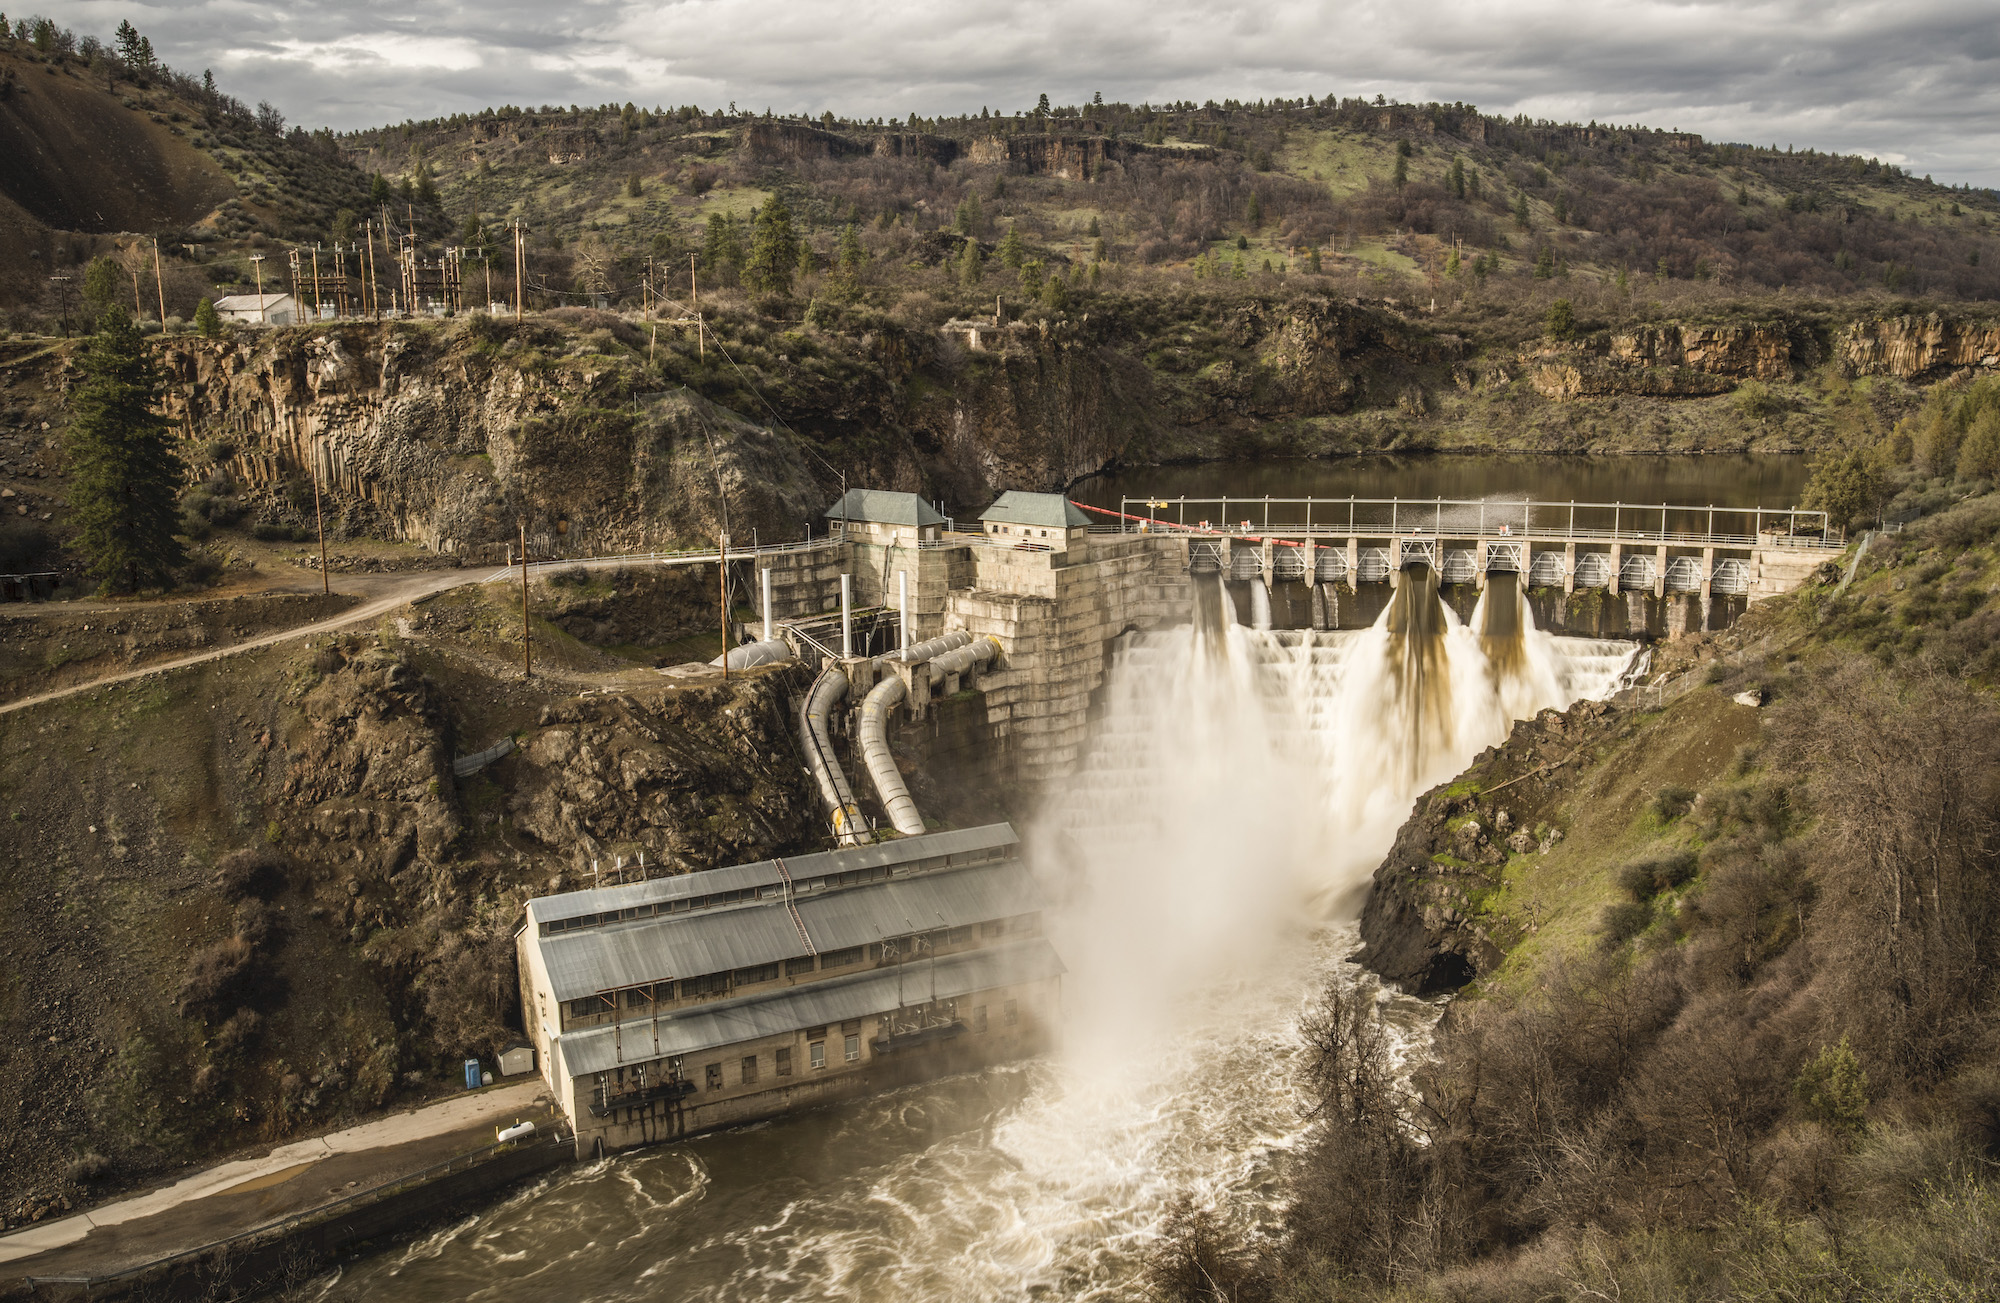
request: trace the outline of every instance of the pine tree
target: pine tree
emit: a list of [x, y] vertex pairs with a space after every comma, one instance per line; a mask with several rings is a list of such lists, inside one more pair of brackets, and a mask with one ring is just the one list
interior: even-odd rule
[[1059, 273], [1049, 277], [1042, 287], [1041, 300], [1043, 308], [1052, 314], [1059, 314], [1067, 311], [1070, 305], [1069, 287], [1064, 277]]
[[955, 216], [955, 228], [958, 234], [969, 236], [976, 235], [983, 221], [983, 215], [976, 195], [969, 195], [958, 205]]
[[725, 268], [740, 268], [743, 261], [743, 253], [734, 221], [727, 213], [718, 212], [710, 214], [706, 229], [703, 256], [703, 262], [712, 271], [719, 272]]
[[792, 230], [791, 214], [775, 191], [756, 214], [746, 279], [752, 289], [775, 294], [788, 294], [798, 257], [798, 242]]
[[1095, 239], [1101, 236], [1101, 227], [1098, 215], [1093, 213], [1086, 227], [1086, 236]]
[[176, 501], [182, 467], [172, 445], [167, 421], [156, 409], [161, 380], [138, 330], [120, 306], [105, 311], [97, 332], [79, 360], [83, 378], [71, 398], [71, 418], [64, 437], [72, 469], [69, 497], [77, 547], [83, 552], [89, 573], [99, 580], [103, 591], [134, 591], [144, 584], [164, 584], [186, 555], [175, 533], [179, 522]]
[[221, 333], [222, 323], [211, 299], [204, 296], [199, 303], [194, 313], [193, 324], [200, 335], [211, 339]]
[[1552, 279], [1555, 274], [1555, 262], [1553, 248], [1545, 244], [1538, 254], [1533, 274], [1536, 279]]
[[1253, 229], [1260, 229], [1264, 218], [1263, 209], [1258, 195], [1254, 190], [1250, 193], [1246, 206], [1245, 215], [1246, 219]]
[[1399, 153], [1396, 158], [1392, 180], [1396, 188], [1400, 191], [1408, 184], [1408, 162], [1407, 157]]
[[1000, 260], [1010, 269], [1020, 270], [1026, 258], [1026, 250], [1017, 227], [1011, 224], [998, 249]]
[[961, 285], [969, 289], [979, 285], [983, 272], [983, 259], [980, 247], [975, 239], [967, 239], [958, 262], [958, 274]]
[[114, 259], [101, 255], [89, 264], [84, 274], [82, 290], [82, 304], [87, 320], [94, 320], [101, 318], [105, 310], [121, 300], [126, 284], [125, 274]]
[[1530, 213], [1528, 201], [1525, 192], [1517, 192], [1516, 200], [1513, 206], [1513, 216], [1518, 227], [1523, 230], [1530, 229]]
[[838, 258], [840, 271], [847, 276], [857, 276], [867, 257], [860, 241], [856, 224], [850, 222], [844, 229], [840, 240]]
[[121, 61], [129, 67], [136, 69], [142, 67], [140, 60], [140, 44], [141, 38], [135, 27], [127, 20], [121, 20], [114, 34], [114, 43]]
[[1546, 329], [1548, 336], [1561, 342], [1573, 339], [1577, 331], [1573, 306], [1568, 298], [1554, 300], [1547, 317]]
[[1043, 286], [1043, 265], [1040, 260], [1029, 259], [1023, 261], [1019, 268], [1019, 281], [1022, 291], [1030, 297], [1038, 296]]
[[393, 196], [391, 186], [383, 175], [377, 173], [372, 176], [370, 189], [371, 203], [378, 206], [388, 203]]
[[1454, 157], [1449, 174], [1449, 186], [1456, 198], [1463, 200], [1467, 197], [1466, 171], [1462, 158]]
[[1449, 251], [1445, 268], [1445, 275], [1456, 280], [1461, 274], [1461, 258], [1458, 250], [1455, 246]]
[[643, 184], [641, 176], [637, 173], [633, 173], [628, 176], [626, 187], [627, 196], [635, 199], [641, 197], [643, 190]]
[[1314, 274], [1320, 274], [1322, 270], [1322, 263], [1321, 252], [1316, 246], [1308, 250], [1307, 259], [1307, 269]]
[[799, 250], [797, 266], [798, 274], [803, 277], [811, 275], [819, 268], [816, 254], [810, 243], [802, 239], [798, 243]]

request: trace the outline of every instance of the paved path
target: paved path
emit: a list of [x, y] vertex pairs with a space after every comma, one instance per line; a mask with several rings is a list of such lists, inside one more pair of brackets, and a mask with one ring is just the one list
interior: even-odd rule
[[97, 1207], [86, 1212], [0, 1236], [0, 1263], [17, 1261], [76, 1243], [94, 1231], [164, 1214], [193, 1201], [288, 1180], [330, 1157], [407, 1145], [468, 1128], [498, 1125], [533, 1111], [546, 1088], [539, 1078], [460, 1095], [430, 1106], [388, 1116], [338, 1132], [277, 1147], [262, 1157], [228, 1162], [192, 1175], [170, 1186]]

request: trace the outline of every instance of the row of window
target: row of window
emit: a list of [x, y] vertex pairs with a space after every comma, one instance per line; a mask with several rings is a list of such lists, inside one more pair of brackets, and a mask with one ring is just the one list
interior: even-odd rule
[[[667, 916], [740, 903], [755, 899], [780, 899], [784, 893], [783, 883], [773, 883], [754, 888], [744, 888], [544, 921], [541, 929], [547, 935], [640, 919]], [[891, 878], [897, 867], [877, 865], [794, 881], [794, 891], [801, 893], [867, 884]], [[1012, 846], [988, 848], [916, 861], [901, 866], [901, 872], [910, 873], [937, 868], [966, 866], [1006, 859], [1012, 854]]]
[[[716, 973], [625, 988], [621, 993], [603, 992], [569, 1001], [569, 1016], [572, 1021], [612, 1013], [619, 1003], [638, 1016], [648, 1016], [656, 1005], [729, 994], [733, 990], [815, 971], [814, 956], [799, 956], [782, 961]], [[940, 948], [963, 946], [976, 937], [989, 940], [1012, 934], [1033, 935], [1040, 930], [1037, 916], [1029, 915], [1010, 920], [997, 920], [945, 929], [821, 953], [816, 960], [818, 972], [856, 966], [872, 958], [905, 961], [924, 957]]]
[[[858, 1063], [862, 1057], [862, 1019], [850, 1019], [839, 1026], [838, 1051], [846, 1064]], [[808, 1043], [808, 1065], [811, 1070], [824, 1070], [827, 1065], [827, 1047], [831, 1039], [828, 1025], [807, 1028], [804, 1034]], [[737, 1085], [755, 1085], [760, 1079], [760, 1055], [743, 1055], [739, 1061]], [[770, 1054], [773, 1076], [783, 1078], [793, 1076], [792, 1047], [778, 1047]], [[704, 1087], [709, 1093], [725, 1089], [725, 1064], [719, 1061], [705, 1064]], [[987, 1005], [978, 1005], [972, 1010], [971, 1031], [984, 1034], [989, 1026]], [[1017, 1026], [1019, 1019], [1018, 1001], [1010, 999], [1003, 1002], [1002, 1013], [1004, 1025]], [[638, 1088], [644, 1089], [648, 1078], [647, 1065], [635, 1065], [629, 1069]], [[611, 1099], [609, 1074], [598, 1074], [599, 1089], [607, 1100]], [[678, 1074], [680, 1059], [672, 1060], [673, 1073]], [[627, 1069], [619, 1069], [619, 1081], [625, 1081]]]

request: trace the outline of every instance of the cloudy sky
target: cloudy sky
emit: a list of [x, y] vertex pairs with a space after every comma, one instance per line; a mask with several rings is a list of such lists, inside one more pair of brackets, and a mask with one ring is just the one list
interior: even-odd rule
[[1254, 0], [1236, 7], [1188, 0], [988, 0], [978, 5], [900, 0], [495, 0], [480, 4], [369, 0], [71, 0], [45, 9], [68, 27], [105, 36], [128, 17], [171, 65], [192, 71], [213, 67], [224, 88], [250, 103], [269, 98], [295, 122], [346, 129], [498, 105], [627, 102], [899, 116], [1028, 107], [1045, 91], [1055, 103], [1082, 102], [1093, 92], [1130, 101], [1337, 94], [1468, 101], [1488, 112], [1673, 127], [1723, 139], [1871, 154], [1945, 181], [2000, 185], [2000, 0], [1763, 0], [1349, 0]]

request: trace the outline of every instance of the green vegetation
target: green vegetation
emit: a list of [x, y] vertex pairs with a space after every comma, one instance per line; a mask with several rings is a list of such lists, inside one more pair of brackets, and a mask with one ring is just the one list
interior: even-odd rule
[[106, 311], [96, 334], [79, 360], [84, 377], [71, 400], [71, 417], [64, 436], [72, 474], [69, 495], [76, 545], [89, 571], [107, 591], [133, 592], [143, 585], [166, 584], [186, 553], [175, 535], [179, 527], [177, 501], [182, 467], [172, 445], [165, 419], [157, 411], [160, 376], [135, 326], [121, 308]]

